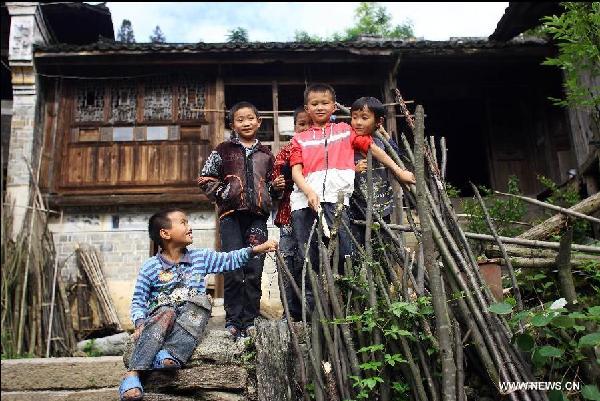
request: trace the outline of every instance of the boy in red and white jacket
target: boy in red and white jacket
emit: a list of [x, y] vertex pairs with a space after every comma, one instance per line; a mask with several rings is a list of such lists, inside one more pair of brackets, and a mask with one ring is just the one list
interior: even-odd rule
[[[290, 164], [292, 168], [292, 177], [295, 184], [294, 189], [290, 197], [293, 229], [298, 241], [298, 245], [301, 256], [305, 255], [311, 228], [317, 216], [318, 209], [322, 207], [326, 222], [329, 226], [333, 225], [335, 208], [340, 190], [344, 195], [344, 205], [342, 219], [349, 228], [347, 210], [349, 200], [354, 190], [355, 167], [354, 160], [354, 150], [366, 153], [371, 150], [373, 156], [393, 172], [401, 183], [415, 183], [414, 175], [410, 172], [402, 169], [380, 148], [374, 144], [371, 135], [358, 136], [348, 123], [331, 123], [330, 118], [336, 109], [335, 90], [328, 84], [312, 84], [304, 91], [304, 107], [312, 121], [312, 127], [295, 135], [292, 141]], [[343, 263], [346, 255], [352, 256], [352, 243], [348, 232], [342, 225], [338, 232], [340, 262], [338, 267], [343, 270]], [[317, 236], [315, 232], [310, 245], [309, 256], [313, 269], [318, 270], [318, 253]], [[312, 292], [307, 289], [307, 301], [311, 311], [313, 306]]]

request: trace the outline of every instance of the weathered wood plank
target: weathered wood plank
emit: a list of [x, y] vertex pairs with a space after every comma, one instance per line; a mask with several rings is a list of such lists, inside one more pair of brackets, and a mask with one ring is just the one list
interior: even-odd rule
[[290, 345], [291, 340], [289, 330], [287, 324], [280, 320], [265, 320], [259, 319], [256, 324], [257, 333], [255, 341], [257, 353], [256, 362], [256, 373], [258, 385], [258, 399], [267, 401], [290, 401], [296, 399], [295, 394], [295, 390], [297, 386], [294, 382], [293, 355]]

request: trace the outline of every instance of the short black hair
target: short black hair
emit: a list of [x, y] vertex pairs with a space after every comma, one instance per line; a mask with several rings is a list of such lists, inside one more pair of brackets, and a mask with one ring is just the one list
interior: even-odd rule
[[351, 107], [351, 112], [363, 110], [366, 107], [370, 111], [374, 113], [376, 121], [385, 115], [385, 110], [384, 106], [381, 101], [374, 97], [361, 97], [354, 102]]
[[245, 108], [249, 108], [253, 111], [257, 118], [259, 118], [259, 112], [255, 105], [249, 102], [245, 101], [241, 101], [233, 105], [230, 109], [228, 115], [229, 123], [233, 125], [234, 117], [235, 113], [241, 109]]
[[293, 114], [293, 118], [294, 124], [296, 124], [297, 118], [297, 116], [301, 113], [307, 113], [307, 111], [303, 108], [305, 107], [300, 106], [295, 109], [294, 108]]
[[335, 103], [336, 99], [336, 96], [334, 88], [330, 85], [325, 83], [315, 83], [310, 85], [305, 89], [304, 94], [304, 103], [306, 106], [308, 98], [308, 95], [313, 92], [330, 92]]
[[180, 212], [185, 213], [182, 209], [173, 207], [162, 210], [152, 215], [149, 220], [148, 229], [150, 239], [156, 244], [162, 245], [162, 239], [160, 236], [160, 229], [170, 229], [172, 225], [169, 216], [169, 214], [176, 212]]

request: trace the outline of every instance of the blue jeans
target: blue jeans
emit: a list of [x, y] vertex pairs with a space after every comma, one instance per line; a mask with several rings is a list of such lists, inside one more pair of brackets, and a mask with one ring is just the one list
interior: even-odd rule
[[[308, 242], [311, 229], [314, 222], [317, 217], [317, 213], [310, 208], [305, 208], [292, 212], [292, 221], [294, 234], [298, 243], [298, 249], [301, 259], [304, 259], [308, 245], [308, 254], [312, 267], [315, 272], [319, 272], [320, 269], [319, 262], [317, 226], [309, 245]], [[352, 241], [348, 232], [343, 225], [340, 225], [337, 237], [339, 248], [338, 272], [334, 271], [333, 273], [344, 272], [344, 266], [345, 256], [348, 255], [352, 257], [353, 253]], [[321, 204], [328, 227], [332, 228], [335, 220], [334, 215], [336, 204], [324, 202]], [[314, 304], [312, 289], [310, 285], [310, 279], [306, 276], [306, 300], [310, 311], [312, 311]], [[347, 207], [343, 206], [341, 219], [345, 222], [347, 227], [350, 227], [348, 218]]]
[[144, 321], [144, 326], [140, 335], [135, 344], [131, 357], [126, 365], [129, 370], [151, 370], [156, 354], [163, 348], [184, 365], [192, 355], [202, 335], [211, 314], [211, 304], [206, 296], [198, 296], [179, 305], [163, 305], [155, 308]]

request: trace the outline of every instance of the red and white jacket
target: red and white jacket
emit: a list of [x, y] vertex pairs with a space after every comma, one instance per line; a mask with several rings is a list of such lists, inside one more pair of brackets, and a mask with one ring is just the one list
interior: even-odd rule
[[[290, 159], [290, 165], [303, 164], [303, 174], [307, 182], [319, 197], [321, 202], [337, 203], [338, 191], [344, 192], [344, 204], [348, 207], [350, 198], [354, 190], [354, 178], [355, 174], [354, 155], [355, 150], [366, 153], [372, 143], [372, 136], [358, 136], [349, 124], [343, 122], [339, 123], [328, 123], [323, 127], [312, 127], [307, 130], [295, 135], [292, 141], [292, 147]], [[308, 207], [308, 200], [304, 193], [294, 184], [294, 189], [290, 196], [291, 210], [298, 210]]]

